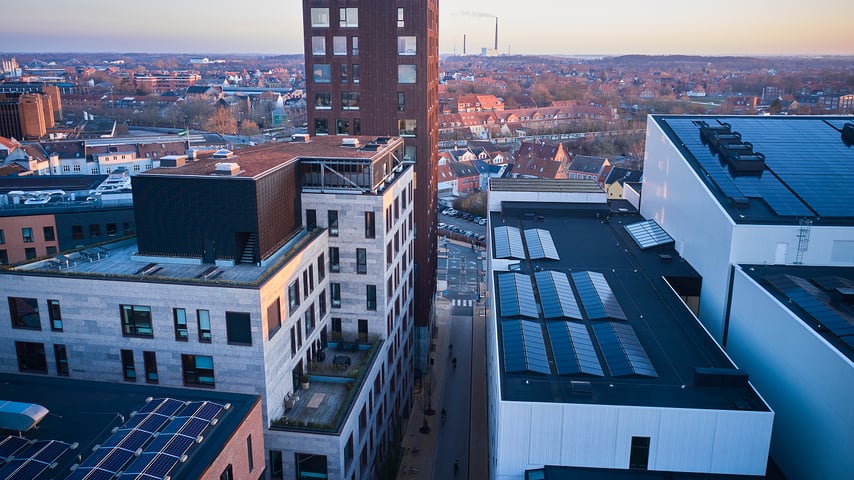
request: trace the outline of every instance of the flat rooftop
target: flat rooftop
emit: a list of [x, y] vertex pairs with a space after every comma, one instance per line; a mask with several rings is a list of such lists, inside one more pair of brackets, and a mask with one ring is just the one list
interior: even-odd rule
[[850, 360], [854, 362], [854, 269], [847, 267], [830, 267], [771, 265], [740, 265], [743, 271], [758, 283], [772, 296], [776, 298], [807, 325], [812, 328]]
[[602, 188], [593, 180], [561, 179], [530, 179], [518, 178], [508, 179], [494, 178], [490, 180], [490, 185], [489, 190], [494, 191], [517, 192], [547, 192], [570, 193], [602, 193]]
[[[240, 171], [230, 176], [254, 178], [268, 171], [301, 158], [347, 159], [354, 160], [369, 160], [395, 143], [399, 137], [355, 136], [342, 137], [338, 136], [315, 136], [306, 141], [278, 142], [242, 148], [236, 151], [229, 158], [207, 158], [187, 163], [183, 166], [171, 168], [163, 167], [149, 170], [141, 175], [171, 175], [206, 176], [215, 175], [216, 163], [237, 163]], [[344, 145], [344, 139], [351, 139], [358, 142], [358, 147]]]
[[[659, 125], [736, 223], [752, 223], [797, 224], [798, 218], [813, 218], [816, 225], [854, 224], [854, 170], [854, 150], [842, 135], [846, 124], [854, 124], [852, 117], [812, 116], [682, 116], [652, 115], [651, 119]], [[738, 172], [723, 158], [717, 145], [731, 143], [739, 145], [749, 144], [749, 152], [762, 154], [765, 168], [754, 172]], [[714, 141], [701, 137], [702, 124], [715, 129], [729, 128], [729, 133]]]
[[[505, 401], [629, 405], [674, 408], [769, 410], [753, 389], [743, 379], [743, 372], [735, 372], [733, 364], [705, 330], [674, 290], [687, 297], [699, 296], [700, 276], [673, 248], [673, 241], [641, 248], [624, 227], [646, 221], [636, 213], [613, 213], [607, 204], [564, 204], [562, 209], [538, 209], [539, 204], [516, 204], [490, 216], [502, 397]], [[720, 369], [727, 374], [741, 373], [741, 381], [728, 386], [697, 386], [694, 369]], [[496, 238], [503, 226], [518, 229], [517, 241], [510, 240], [510, 259], [497, 251], [504, 248], [505, 241]], [[527, 353], [527, 366], [518, 349], [521, 335]], [[516, 281], [519, 301], [515, 301], [511, 278]], [[521, 251], [523, 238], [527, 248]]]
[[[146, 403], [147, 398], [170, 398], [186, 402], [207, 401], [221, 405], [230, 404], [230, 408], [220, 411], [217, 423], [206, 430], [204, 440], [188, 450], [188, 462], [178, 464], [171, 474], [172, 478], [197, 478], [217, 455], [260, 398], [256, 396], [209, 391], [164, 388], [145, 385], [119, 384], [27, 375], [0, 374], [0, 399], [42, 405], [50, 411], [36, 427], [21, 434], [27, 440], [55, 440], [70, 444], [77, 443], [79, 447], [64, 452], [57, 460], [58, 465], [38, 475], [32, 480], [65, 479], [72, 465], [79, 462], [78, 454], [85, 460], [94, 446], [104, 443], [112, 434], [111, 430], [131, 420], [131, 412], [139, 411]], [[3, 432], [0, 441], [7, 435], [17, 436], [17, 432]]]

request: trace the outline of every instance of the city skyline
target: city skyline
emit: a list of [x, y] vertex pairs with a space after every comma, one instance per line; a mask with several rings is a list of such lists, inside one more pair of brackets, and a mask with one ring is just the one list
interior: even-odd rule
[[[775, 56], [800, 55], [854, 55], [854, 33], [846, 23], [854, 13], [854, 4], [829, 0], [818, 0], [810, 5], [815, 15], [804, 15], [804, 7], [794, 0], [741, 2], [718, 2], [714, 8], [687, 10], [681, 2], [667, 0], [651, 5], [623, 0], [568, 8], [565, 2], [557, 0], [537, 0], [535, 8], [522, 9], [508, 0], [471, 0], [462, 5], [450, 0], [440, 0], [440, 54], [462, 54], [464, 41], [467, 54], [479, 54], [483, 48], [493, 49], [495, 41], [495, 24], [498, 17], [498, 54], [529, 54], [604, 55], [637, 54], [752, 55]], [[8, 18], [17, 19], [0, 32], [0, 53], [75, 52], [225, 54], [299, 54], [303, 51], [301, 6], [294, 0], [286, 7], [269, 0], [247, 0], [236, 9], [227, 4], [150, 0], [144, 9], [133, 3], [106, 4], [95, 0], [61, 2], [54, 0], [32, 0], [26, 3], [14, 3], [3, 8]]]

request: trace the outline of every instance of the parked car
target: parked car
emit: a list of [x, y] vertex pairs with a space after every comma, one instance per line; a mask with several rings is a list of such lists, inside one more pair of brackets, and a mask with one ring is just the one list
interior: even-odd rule
[[478, 220], [478, 224], [483, 226], [487, 224], [487, 219], [485, 218], [481, 218]]

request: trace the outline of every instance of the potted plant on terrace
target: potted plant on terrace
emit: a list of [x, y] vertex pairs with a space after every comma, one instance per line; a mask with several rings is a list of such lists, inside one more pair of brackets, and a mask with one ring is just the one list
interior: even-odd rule
[[310, 378], [308, 374], [304, 373], [300, 375], [300, 379], [301, 387], [303, 390], [307, 390], [309, 388], [310, 384]]

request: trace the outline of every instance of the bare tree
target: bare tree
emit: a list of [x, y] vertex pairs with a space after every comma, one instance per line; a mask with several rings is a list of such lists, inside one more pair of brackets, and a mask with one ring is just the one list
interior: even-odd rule
[[204, 123], [203, 128], [206, 130], [223, 134], [235, 134], [237, 131], [237, 121], [226, 108], [216, 108], [212, 116]]

